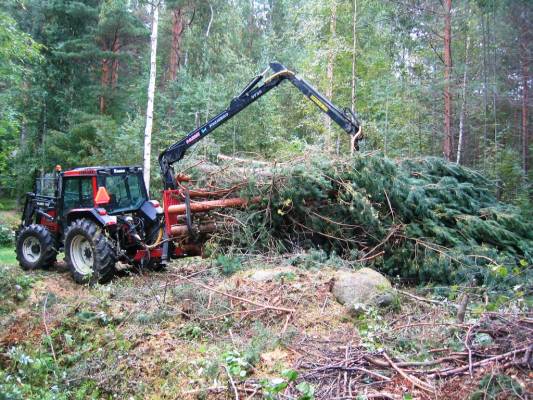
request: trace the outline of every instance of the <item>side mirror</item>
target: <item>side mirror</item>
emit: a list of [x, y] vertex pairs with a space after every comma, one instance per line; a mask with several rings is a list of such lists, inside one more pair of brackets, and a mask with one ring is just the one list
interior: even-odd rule
[[111, 199], [105, 187], [101, 186], [98, 189], [97, 193], [94, 200], [95, 204], [98, 206], [109, 204], [109, 203]]

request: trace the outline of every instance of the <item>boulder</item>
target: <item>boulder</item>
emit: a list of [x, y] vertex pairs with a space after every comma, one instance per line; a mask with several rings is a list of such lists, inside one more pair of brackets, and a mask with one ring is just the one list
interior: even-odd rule
[[356, 305], [375, 305], [384, 306], [388, 305], [386, 300], [394, 297], [390, 296], [384, 296], [384, 294], [391, 290], [391, 284], [387, 278], [376, 271], [369, 268], [363, 268], [356, 271], [338, 271], [335, 276], [335, 280], [332, 288], [332, 292], [338, 302], [349, 307]]

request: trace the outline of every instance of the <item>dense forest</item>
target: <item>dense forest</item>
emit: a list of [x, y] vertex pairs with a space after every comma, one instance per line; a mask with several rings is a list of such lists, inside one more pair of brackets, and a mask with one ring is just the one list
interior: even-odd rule
[[[532, 0], [0, 0], [0, 400], [134, 399], [337, 400], [471, 400], [530, 399], [533, 392], [533, 162], [530, 120]], [[41, 180], [31, 193], [34, 177], [54, 171]], [[250, 106], [232, 118], [231, 112], [244, 104]], [[176, 162], [185, 147], [190, 147], [183, 161]]]
[[[159, 151], [228, 106], [228, 103], [248, 81], [275, 59], [301, 74], [337, 104], [356, 110], [363, 124], [363, 151], [379, 151], [390, 157], [438, 156], [477, 169], [493, 179], [500, 197], [525, 203], [530, 195], [530, 139], [529, 61], [531, 57], [531, 2], [523, 1], [467, 0], [459, 1], [290, 0], [129, 1], [5, 0], [0, 9], [0, 65], [2, 78], [0, 96], [0, 184], [3, 191], [13, 189], [19, 194], [30, 185], [28, 169], [50, 171], [56, 163], [66, 167], [100, 164], [142, 164], [148, 82], [150, 73], [150, 34], [155, 9], [159, 14], [153, 127], [153, 164]], [[221, 150], [228, 154], [251, 152], [266, 158], [302, 154], [309, 145], [328, 153], [349, 153], [349, 140], [288, 85], [282, 87], [219, 129], [195, 151]], [[152, 176], [157, 177], [158, 168], [152, 168]]]

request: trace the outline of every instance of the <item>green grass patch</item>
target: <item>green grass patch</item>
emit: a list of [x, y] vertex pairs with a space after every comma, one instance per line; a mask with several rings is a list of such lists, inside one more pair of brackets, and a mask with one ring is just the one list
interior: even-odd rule
[[9, 265], [16, 265], [19, 263], [17, 263], [15, 251], [14, 246], [10, 246], [12, 247], [0, 247], [0, 266]]
[[0, 209], [1, 211], [14, 210], [17, 208], [17, 200], [13, 198], [0, 198]]

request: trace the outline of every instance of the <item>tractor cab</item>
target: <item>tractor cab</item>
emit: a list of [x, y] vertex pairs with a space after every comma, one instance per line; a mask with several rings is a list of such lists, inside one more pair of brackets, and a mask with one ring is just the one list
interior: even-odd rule
[[105, 210], [108, 215], [115, 215], [133, 212], [140, 209], [148, 199], [141, 168], [137, 167], [89, 167], [87, 168], [78, 168], [64, 172], [61, 181], [61, 214], [66, 217], [71, 212], [81, 209], [96, 208]]

